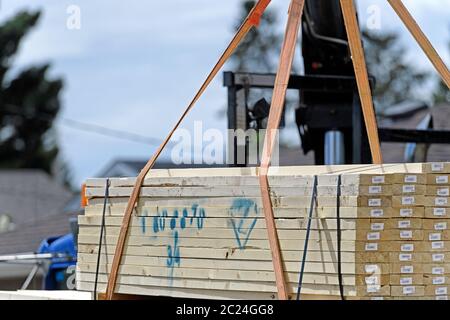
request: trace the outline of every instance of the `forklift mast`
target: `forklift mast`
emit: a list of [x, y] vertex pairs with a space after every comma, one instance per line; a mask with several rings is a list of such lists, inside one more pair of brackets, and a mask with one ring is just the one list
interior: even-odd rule
[[[304, 76], [292, 75], [287, 89], [299, 91], [299, 100], [298, 107], [295, 111], [296, 123], [301, 139], [302, 147], [304, 154], [314, 152], [316, 165], [330, 164], [372, 163], [372, 159], [364, 123], [356, 81], [347, 38], [347, 34], [339, 0], [306, 0], [302, 22], [302, 37], [301, 52], [304, 63]], [[253, 88], [266, 89], [272, 89], [275, 81], [275, 74], [242, 73], [224, 72], [224, 84], [228, 89], [228, 126], [229, 130], [248, 129], [256, 111], [263, 109], [267, 111], [258, 113], [266, 118], [270, 104], [258, 101], [253, 108], [246, 103], [247, 91]], [[246, 150], [247, 146], [230, 140], [228, 147], [234, 150]], [[234, 159], [234, 165], [241, 166], [249, 165], [248, 160]], [[260, 118], [258, 123], [265, 123]], [[258, 129], [265, 129], [259, 125]]]
[[305, 74], [340, 75], [353, 76], [354, 74], [347, 44], [347, 37], [339, 0], [327, 0], [323, 1], [311, 0], [306, 0], [302, 26], [302, 51], [304, 62]]
[[[314, 151], [316, 164], [368, 163], [371, 161], [367, 138], [360, 122], [359, 105], [358, 97], [356, 92], [336, 92], [304, 91], [300, 90], [300, 105], [296, 112], [296, 119], [300, 134], [304, 153]], [[302, 26], [302, 52], [304, 63], [305, 76], [323, 76], [354, 77], [354, 72], [350, 54], [345, 26], [339, 0], [306, 0]], [[355, 126], [360, 132], [362, 141], [358, 144], [363, 150], [354, 148]]]

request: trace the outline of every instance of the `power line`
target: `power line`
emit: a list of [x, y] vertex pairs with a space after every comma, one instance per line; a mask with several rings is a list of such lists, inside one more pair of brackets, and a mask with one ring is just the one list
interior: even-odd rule
[[126, 140], [138, 143], [141, 143], [154, 146], [157, 145], [161, 145], [162, 139], [144, 136], [126, 131], [114, 129], [95, 124], [87, 123], [75, 120], [68, 118], [62, 118], [60, 125], [68, 127], [77, 130], [89, 133], [93, 133], [117, 139]]
[[60, 123], [52, 116], [47, 116], [42, 114], [38, 115], [27, 115], [22, 112], [19, 107], [10, 104], [1, 106], [3, 109], [7, 109], [7, 112], [30, 119], [35, 118], [48, 122], [67, 127], [76, 130], [95, 134], [117, 139], [154, 146], [160, 146], [162, 139], [140, 135], [138, 134], [123, 130], [119, 130], [110, 128], [96, 124], [88, 123], [68, 118], [61, 118]]

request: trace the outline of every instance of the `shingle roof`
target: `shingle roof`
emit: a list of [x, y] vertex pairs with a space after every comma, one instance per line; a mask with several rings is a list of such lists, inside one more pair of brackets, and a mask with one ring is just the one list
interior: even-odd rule
[[[450, 130], [450, 105], [446, 104], [441, 104], [429, 109], [421, 110], [406, 118], [398, 118], [393, 121], [386, 121], [379, 124], [383, 127], [401, 129], [415, 129], [422, 119], [430, 112], [432, 113], [434, 125], [434, 129], [439, 130]], [[387, 143], [382, 143], [382, 151], [385, 163], [396, 163], [404, 161], [403, 157], [405, 148], [405, 144]], [[448, 145], [431, 145], [428, 152], [427, 162], [450, 161], [450, 144]]]
[[65, 205], [72, 197], [72, 193], [55, 181], [45, 172], [38, 170], [0, 170], [0, 214], [7, 214], [12, 218], [12, 222], [17, 225], [28, 222], [37, 221], [42, 217], [48, 215], [62, 212]]
[[9, 232], [0, 234], [0, 255], [36, 252], [40, 244], [44, 239], [55, 236], [59, 236], [67, 234], [70, 232], [70, 225], [69, 220], [72, 218], [77, 217], [78, 213], [58, 213], [39, 218], [39, 221], [25, 223], [17, 226], [16, 230]]

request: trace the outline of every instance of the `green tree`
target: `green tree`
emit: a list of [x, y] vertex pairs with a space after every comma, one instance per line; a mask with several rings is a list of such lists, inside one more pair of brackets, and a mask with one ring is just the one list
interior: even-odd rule
[[[277, 25], [277, 15], [273, 9], [268, 8], [262, 17], [260, 27], [252, 29], [237, 49], [231, 60], [234, 65], [234, 70], [242, 72], [251, 72], [272, 73], [276, 71], [279, 57], [282, 40], [282, 36], [278, 30]], [[256, 1], [252, 0], [245, 0], [242, 4], [237, 22], [234, 27], [236, 31], [248, 15], [250, 11], [255, 5]]]
[[419, 100], [423, 99], [420, 93], [420, 88], [429, 80], [430, 74], [419, 70], [411, 63], [406, 59], [407, 55], [407, 50], [402, 44], [399, 34], [392, 32], [382, 33], [370, 32], [366, 30], [363, 33], [366, 57], [368, 69], [371, 75], [375, 77], [376, 81], [376, 87], [374, 91], [374, 99], [380, 112], [391, 106], [407, 100], [415, 99]]
[[23, 39], [37, 25], [41, 12], [20, 12], [0, 26], [0, 168], [28, 168], [41, 169], [51, 174], [59, 152], [56, 140], [55, 130], [52, 129], [53, 123], [61, 107], [60, 94], [63, 87], [62, 79], [50, 79], [48, 75], [50, 64], [32, 66], [17, 72], [13, 68], [13, 61]]

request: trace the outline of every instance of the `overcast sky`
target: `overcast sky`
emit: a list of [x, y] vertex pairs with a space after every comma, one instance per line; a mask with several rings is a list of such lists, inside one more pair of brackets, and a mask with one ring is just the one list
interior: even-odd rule
[[[52, 75], [63, 77], [65, 81], [62, 117], [132, 132], [145, 136], [163, 138], [179, 116], [230, 39], [241, 0], [168, 0], [160, 1], [124, 0], [1, 0], [0, 21], [24, 8], [41, 8], [44, 14], [38, 27], [26, 38], [17, 61], [19, 67], [48, 61], [52, 61]], [[115, 158], [148, 159], [156, 147], [78, 131], [64, 126], [61, 122], [57, 128], [63, 157], [68, 161], [77, 185], [86, 178], [94, 175]], [[406, 4], [444, 58], [449, 63], [447, 44], [450, 38], [450, 0], [404, 0]], [[213, 84], [186, 122], [186, 128], [190, 127], [194, 120], [203, 120], [205, 127], [226, 129], [226, 119], [217, 117], [218, 111], [226, 106], [226, 90], [222, 87], [221, 75]], [[400, 30], [404, 35], [404, 41], [411, 50], [411, 56], [422, 68], [429, 69], [430, 65], [419, 50], [384, 0], [360, 0], [358, 4], [363, 22], [367, 16], [367, 7], [374, 4], [379, 5], [382, 11], [382, 28]], [[77, 5], [81, 10], [81, 30], [69, 30], [66, 26], [68, 16], [67, 9], [70, 5]], [[284, 28], [288, 0], [274, 0], [272, 5], [280, 12], [280, 28]]]

